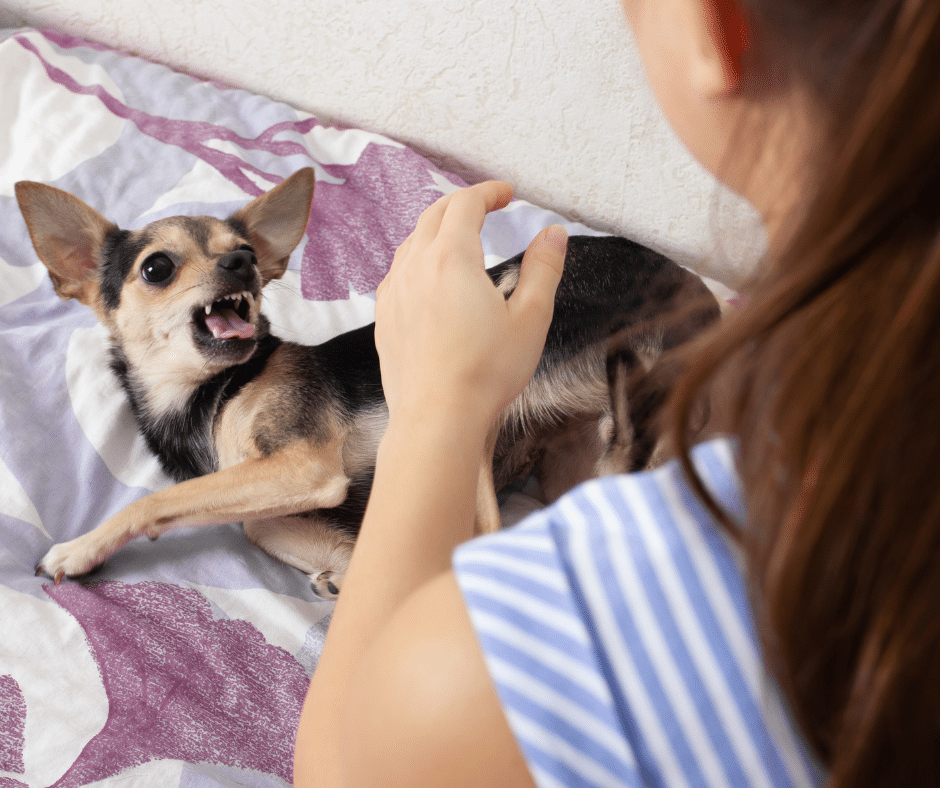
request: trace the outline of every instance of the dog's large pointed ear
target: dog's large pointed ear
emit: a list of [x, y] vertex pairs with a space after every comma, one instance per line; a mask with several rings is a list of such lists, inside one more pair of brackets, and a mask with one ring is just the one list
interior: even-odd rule
[[63, 299], [75, 298], [85, 305], [97, 309], [100, 299], [98, 271], [101, 249], [109, 233], [117, 231], [117, 227], [76, 197], [60, 189], [37, 182], [22, 181], [15, 184], [15, 193], [35, 250], [40, 259], [47, 267], [56, 292]]
[[261, 274], [265, 282], [282, 276], [287, 267], [290, 255], [301, 240], [306, 229], [310, 214], [315, 182], [314, 170], [308, 167], [300, 170], [232, 216], [229, 220], [244, 229], [256, 253]]

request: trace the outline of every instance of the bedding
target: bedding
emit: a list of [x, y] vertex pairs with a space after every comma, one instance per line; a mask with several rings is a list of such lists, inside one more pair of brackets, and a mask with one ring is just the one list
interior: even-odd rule
[[[0, 788], [98, 786], [283, 786], [291, 783], [293, 736], [310, 675], [316, 666], [333, 605], [315, 598], [304, 575], [270, 558], [245, 540], [238, 524], [172, 532], [156, 542], [134, 541], [88, 577], [56, 586], [32, 570], [50, 545], [86, 532], [133, 500], [170, 483], [136, 432], [130, 410], [108, 366], [107, 339], [88, 308], [58, 299], [30, 242], [13, 194], [16, 180], [39, 180], [71, 192], [126, 229], [174, 214], [228, 215], [302, 166], [314, 166], [318, 181], [310, 224], [284, 278], [265, 289], [264, 308], [280, 337], [315, 343], [373, 320], [374, 290], [423, 208], [463, 183], [397, 142], [366, 131], [325, 127], [309, 114], [269, 99], [194, 78], [132, 56], [50, 31], [0, 30], [0, 77], [5, 105], [0, 120]], [[572, 233], [601, 234], [520, 200], [488, 218], [482, 235], [488, 265], [518, 253], [541, 228], [558, 221]], [[534, 504], [519, 496], [506, 503], [505, 515], [516, 519]]]

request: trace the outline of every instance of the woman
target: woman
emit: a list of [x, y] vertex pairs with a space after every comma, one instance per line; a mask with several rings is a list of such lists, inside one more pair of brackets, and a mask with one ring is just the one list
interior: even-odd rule
[[[564, 234], [552, 227], [529, 245], [516, 295], [505, 304], [484, 277], [478, 233], [486, 213], [507, 204], [510, 187], [491, 182], [451, 195], [430, 208], [397, 254], [377, 301], [377, 339], [391, 415], [363, 530], [302, 716], [295, 759], [296, 785], [364, 786], [757, 785], [903, 786], [940, 784], [940, 525], [937, 325], [940, 314], [940, 100], [940, 4], [926, 0], [624, 0], [655, 93], [675, 130], [701, 163], [758, 206], [766, 224], [771, 248], [740, 312], [697, 346], [672, 403], [672, 427], [688, 479], [671, 466], [651, 475], [591, 482], [516, 531], [475, 541], [450, 553], [471, 534], [477, 462], [491, 418], [524, 386], [536, 363], [562, 266]], [[729, 421], [735, 449], [720, 441], [689, 452], [688, 415], [701, 391], [717, 381], [729, 392]], [[733, 555], [717, 535], [716, 520], [739, 548]]]

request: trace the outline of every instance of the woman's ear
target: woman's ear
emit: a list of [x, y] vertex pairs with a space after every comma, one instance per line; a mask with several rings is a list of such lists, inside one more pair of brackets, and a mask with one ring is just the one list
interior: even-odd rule
[[740, 83], [742, 72], [742, 61], [750, 45], [749, 29], [741, 4], [736, 0], [691, 0], [693, 18], [690, 20], [699, 51], [694, 55], [691, 76], [693, 87], [700, 95], [711, 97], [732, 94]]

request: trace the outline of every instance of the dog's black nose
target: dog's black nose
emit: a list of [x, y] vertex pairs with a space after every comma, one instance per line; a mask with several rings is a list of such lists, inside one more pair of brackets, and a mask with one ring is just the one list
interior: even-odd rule
[[255, 257], [253, 253], [247, 250], [241, 249], [222, 256], [217, 263], [218, 267], [233, 272], [237, 272], [251, 267], [255, 261]]

